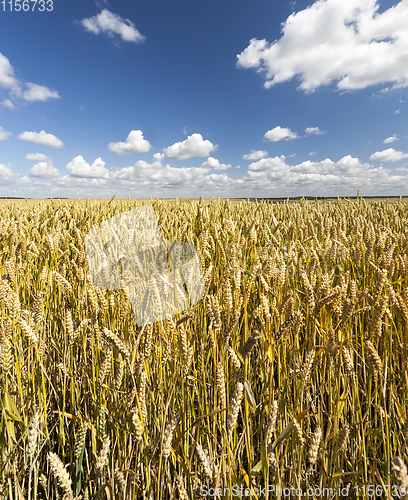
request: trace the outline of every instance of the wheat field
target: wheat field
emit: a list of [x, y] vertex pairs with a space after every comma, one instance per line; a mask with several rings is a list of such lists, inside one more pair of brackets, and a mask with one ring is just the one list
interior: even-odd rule
[[[0, 499], [202, 499], [205, 491], [222, 491], [221, 498], [263, 498], [258, 488], [274, 485], [276, 489], [334, 488], [332, 498], [341, 498], [339, 488], [349, 487], [349, 498], [403, 498], [408, 481], [408, 327], [408, 204], [369, 201], [307, 201], [276, 203], [220, 200], [177, 202], [127, 200], [113, 203], [106, 201], [19, 203], [0, 204], [0, 382], [1, 394], [0, 461]], [[94, 286], [87, 268], [85, 234], [104, 220], [146, 203], [153, 205], [164, 240], [190, 242], [199, 249], [205, 284], [205, 296], [191, 309], [175, 317], [141, 327], [136, 324], [126, 288], [108, 291]], [[299, 494], [267, 493], [266, 498], [300, 498]], [[233, 485], [241, 487], [239, 495], [232, 497]]]

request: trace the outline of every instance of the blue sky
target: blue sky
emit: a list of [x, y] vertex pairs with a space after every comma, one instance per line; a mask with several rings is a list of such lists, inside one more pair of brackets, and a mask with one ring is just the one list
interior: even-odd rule
[[0, 3], [0, 196], [94, 198], [121, 197], [225, 197], [354, 196], [359, 188], [362, 195], [408, 195], [408, 136], [406, 94], [408, 80], [408, 1], [334, 0], [275, 2], [271, 0], [155, 0], [143, 1], [83, 0], [31, 2], [29, 12], [17, 11], [14, 1], [10, 12], [10, 2]]

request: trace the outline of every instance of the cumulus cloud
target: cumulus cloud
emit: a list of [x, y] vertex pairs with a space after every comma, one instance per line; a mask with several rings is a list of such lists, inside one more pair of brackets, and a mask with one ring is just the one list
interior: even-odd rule
[[165, 155], [162, 153], [157, 153], [153, 154], [153, 156], [154, 160], [160, 162], [164, 159]]
[[80, 155], [75, 157], [72, 161], [68, 163], [66, 167], [69, 173], [72, 177], [83, 178], [105, 178], [105, 179], [109, 177], [109, 171], [105, 167], [105, 163], [100, 157], [95, 160], [92, 165], [88, 164], [83, 157]]
[[13, 68], [10, 63], [9, 59], [0, 52], [0, 86], [7, 88], [12, 88], [17, 86], [18, 82], [15, 76], [14, 77], [14, 72]]
[[168, 193], [175, 189], [199, 189], [205, 187], [208, 180], [207, 174], [210, 172], [210, 168], [202, 167], [186, 167], [176, 168], [169, 165], [163, 165], [159, 162], [150, 163], [140, 160], [132, 166], [120, 169], [112, 174], [112, 178], [114, 182], [127, 188], [133, 188], [145, 191], [148, 189], [157, 190], [159, 189], [166, 193]]
[[382, 142], [385, 144], [391, 143], [396, 141], [399, 140], [396, 136], [396, 134], [395, 134], [392, 136], [387, 138]]
[[397, 172], [381, 167], [375, 168], [368, 163], [363, 163], [357, 158], [347, 155], [336, 161], [327, 158], [322, 161], [305, 161], [289, 165], [288, 158], [283, 155], [272, 158], [262, 158], [249, 164], [246, 174], [239, 178], [216, 172], [205, 162], [199, 167], [186, 167], [176, 168], [169, 165], [164, 165], [159, 161], [148, 162], [141, 160], [130, 166], [110, 171], [109, 178], [89, 182], [85, 179], [75, 179], [70, 176], [55, 178], [52, 182], [66, 193], [71, 189], [74, 197], [82, 192], [89, 197], [89, 189], [95, 189], [96, 196], [111, 196], [113, 192], [126, 196], [131, 193], [139, 197], [150, 195], [162, 197], [196, 197], [202, 194], [208, 196], [253, 197], [280, 197], [306, 195], [319, 196], [349, 196], [359, 189], [366, 194], [394, 194], [408, 188], [408, 175], [396, 175]]
[[11, 133], [4, 130], [0, 125], [0, 141], [2, 141], [6, 140]]
[[226, 170], [232, 167], [231, 166], [230, 164], [221, 164], [218, 159], [216, 159], [210, 156], [207, 159], [201, 166], [205, 168], [207, 167], [210, 168], [217, 170]]
[[57, 186], [65, 188], [63, 189], [65, 194], [70, 187], [72, 190], [72, 195], [70, 196], [76, 197], [77, 192], [76, 190], [78, 187], [87, 186], [89, 185], [89, 181], [85, 178], [81, 178], [67, 175], [53, 179], [53, 183]]
[[279, 156], [281, 157], [265, 158], [260, 160], [249, 165], [248, 170], [254, 172], [274, 171], [278, 171], [286, 168], [285, 160], [285, 156]]
[[292, 132], [289, 128], [283, 128], [279, 126], [275, 127], [275, 128], [268, 131], [264, 134], [264, 138], [272, 142], [276, 142], [284, 139], [287, 140], [291, 139], [295, 139], [298, 137], [296, 133]]
[[56, 99], [60, 98], [58, 92], [49, 89], [48, 87], [31, 83], [27, 83], [27, 90], [24, 91], [22, 95], [25, 100], [30, 102], [35, 101], [46, 101], [50, 99]]
[[113, 13], [106, 9], [103, 9], [100, 13], [92, 17], [81, 20], [80, 23], [85, 29], [95, 34], [104, 33], [111, 37], [115, 34], [119, 35], [123, 41], [138, 42], [144, 41], [145, 39], [135, 27], [133, 23], [128, 19], [124, 19], [118, 15]]
[[369, 164], [362, 164], [359, 160], [348, 155], [342, 158], [337, 162], [328, 159], [318, 162], [308, 160], [295, 165], [289, 165], [285, 160], [285, 155], [278, 157], [261, 159], [257, 162], [251, 163], [248, 168], [248, 175], [255, 173], [260, 173], [273, 178], [289, 179], [291, 175], [293, 180], [299, 176], [317, 174], [323, 179], [328, 175], [332, 175], [338, 178], [340, 182], [344, 175], [358, 175], [369, 168]]
[[13, 171], [11, 164], [0, 164], [0, 179], [2, 184], [25, 184], [30, 183], [29, 178]]
[[189, 167], [177, 168], [155, 161], [151, 163], [141, 160], [128, 167], [121, 168], [111, 173], [109, 180], [105, 187], [98, 187], [98, 194], [104, 189], [111, 189], [105, 193], [113, 193], [112, 188], [117, 193], [134, 193], [139, 197], [146, 197], [146, 194], [161, 197], [196, 197], [202, 194], [206, 196], [252, 197], [280, 197], [306, 195], [317, 196], [349, 196], [360, 190], [362, 194], [373, 195], [403, 193], [408, 189], [408, 175], [397, 175], [396, 171], [380, 167], [375, 167], [349, 155], [344, 156], [337, 161], [327, 158], [322, 161], [305, 161], [294, 164], [290, 164], [284, 155], [271, 158], [263, 158], [250, 164], [245, 174], [239, 178], [216, 172], [210, 167]]
[[143, 178], [145, 176], [155, 177], [157, 172], [161, 171], [164, 168], [160, 161], [154, 161], [153, 163], [149, 163], [143, 160], [140, 160], [133, 165], [134, 166], [124, 167], [119, 169], [111, 173], [111, 178], [119, 180], [126, 181], [134, 180]]
[[0, 177], [6, 178], [15, 175], [15, 174], [12, 170], [11, 164], [6, 164], [8, 165], [2, 164], [0, 164]]
[[388, 148], [388, 149], [378, 152], [376, 152], [370, 156], [370, 160], [376, 161], [389, 162], [395, 162], [408, 157], [408, 154], [405, 154], [392, 148]]
[[305, 130], [306, 134], [309, 135], [324, 135], [325, 133], [326, 132], [322, 131], [317, 127], [307, 127]]
[[214, 145], [208, 140], [204, 140], [201, 134], [197, 133], [194, 133], [185, 140], [181, 142], [178, 142], [167, 148], [164, 151], [167, 157], [181, 160], [190, 158], [195, 157], [202, 157], [209, 156], [209, 154], [217, 149], [219, 145]]
[[[362, 195], [387, 195], [404, 194], [408, 189], [408, 168], [404, 165], [396, 170], [371, 163], [365, 163], [350, 155], [346, 155], [336, 161], [328, 158], [318, 162], [306, 155], [307, 160], [294, 162], [293, 157], [285, 156], [266, 157], [251, 161], [244, 172], [230, 168], [229, 173], [219, 171], [225, 166], [212, 156], [208, 156], [200, 167], [175, 167], [162, 163], [163, 157], [162, 153], [155, 153], [151, 162], [140, 160], [130, 166], [108, 170], [101, 158], [97, 158], [92, 164], [88, 164], [82, 156], [77, 156], [67, 166], [67, 175], [61, 176], [52, 165], [52, 159], [40, 153], [27, 154], [25, 158], [37, 162], [31, 170], [32, 179], [37, 178], [36, 182], [30, 183], [30, 179], [14, 172], [10, 165], [0, 165], [0, 186], [17, 186], [15, 191], [17, 195], [40, 197], [56, 196], [109, 198], [114, 194], [124, 197], [130, 195], [140, 198], [152, 196], [165, 197], [197, 197], [201, 195], [208, 197], [281, 197], [305, 195], [316, 196], [352, 196], [360, 189]], [[393, 161], [389, 158], [406, 158], [407, 154], [393, 150], [387, 150], [388, 154], [387, 159], [375, 157], [379, 161]], [[24, 185], [24, 195], [20, 186]], [[14, 192], [12, 187], [7, 192]]]
[[347, 155], [337, 161], [326, 159], [320, 162], [308, 161], [290, 164], [287, 157], [264, 158], [250, 164], [246, 172], [239, 178], [204, 167], [177, 168], [157, 162], [138, 161], [134, 165], [112, 172], [106, 184], [102, 186], [96, 186], [84, 179], [75, 179], [69, 176], [65, 179], [57, 178], [51, 182], [61, 190], [55, 195], [78, 197], [81, 192], [84, 197], [110, 197], [115, 193], [119, 196], [126, 197], [130, 194], [136, 197], [145, 198], [150, 196], [167, 197], [197, 197], [201, 195], [205, 197], [281, 197], [305, 195], [316, 196], [352, 196], [360, 189], [361, 195], [389, 195], [402, 194], [408, 190], [408, 172], [399, 172], [386, 168], [373, 166]]
[[90, 183], [91, 185], [99, 187], [104, 186], [107, 182], [107, 180], [105, 179], [99, 179], [95, 178], [90, 181]]
[[4, 101], [0, 103], [0, 105], [9, 109], [14, 109], [15, 106], [14, 106], [13, 102], [9, 99], [5, 99]]
[[250, 160], [256, 160], [267, 157], [268, 156], [268, 152], [263, 150], [252, 150], [250, 154], [247, 154], [243, 155], [243, 159]]
[[32, 154], [26, 154], [26, 157], [25, 155], [24, 159], [32, 161], [51, 161], [51, 158], [46, 155], [39, 153], [36, 153]]
[[30, 170], [30, 175], [34, 177], [43, 178], [54, 178], [59, 176], [60, 174], [59, 170], [54, 167], [50, 161], [41, 161], [34, 165]]
[[330, 159], [326, 159], [322, 161], [306, 161], [293, 165], [287, 163], [284, 156], [272, 158], [266, 158], [250, 164], [247, 173], [242, 180], [247, 189], [253, 192], [265, 193], [264, 196], [274, 197], [307, 195], [322, 196], [347, 196], [359, 189], [369, 195], [394, 194], [407, 189], [408, 185], [408, 176], [394, 175], [393, 171], [380, 167], [374, 168], [368, 163], [363, 163], [357, 158], [347, 155], [336, 162]]
[[47, 133], [43, 130], [38, 133], [36, 132], [30, 132], [26, 131], [18, 135], [18, 139], [25, 141], [33, 142], [39, 144], [56, 148], [62, 148], [64, 145], [64, 143], [54, 135]]
[[1, 105], [10, 109], [14, 109], [14, 104], [11, 98], [21, 98], [29, 102], [36, 101], [46, 101], [50, 99], [60, 98], [58, 92], [52, 90], [45, 86], [23, 81], [16, 78], [13, 68], [8, 58], [1, 53], [0, 54], [0, 86], [8, 90], [10, 98], [5, 99], [1, 104]]
[[286, 82], [298, 75], [301, 83], [298, 88], [306, 92], [311, 92], [323, 85], [338, 81], [337, 88], [344, 90], [361, 89], [381, 83], [394, 82], [393, 88], [408, 87], [408, 67], [406, 63], [408, 56], [406, 29], [408, 21], [408, 2], [403, 0], [381, 13], [377, 13], [380, 4], [375, 0], [319, 0], [306, 8], [290, 15], [283, 24], [281, 39], [271, 43], [266, 40], [253, 38], [243, 52], [237, 55], [237, 66], [241, 68], [253, 68], [266, 77], [264, 87], [269, 88], [278, 83]]
[[141, 130], [133, 130], [129, 133], [125, 142], [111, 142], [108, 146], [109, 150], [119, 155], [130, 154], [136, 152], [143, 153], [147, 152], [151, 149], [151, 145], [148, 141], [143, 138], [143, 134]]

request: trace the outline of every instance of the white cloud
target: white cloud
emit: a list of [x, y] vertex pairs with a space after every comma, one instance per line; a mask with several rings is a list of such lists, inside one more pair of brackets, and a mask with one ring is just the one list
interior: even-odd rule
[[286, 140], [293, 139], [297, 138], [297, 134], [293, 132], [288, 128], [283, 128], [279, 126], [276, 127], [268, 131], [264, 134], [264, 138], [270, 141], [275, 142], [285, 139]]
[[53, 166], [51, 162], [52, 161], [40, 161], [40, 162], [34, 165], [30, 170], [30, 175], [34, 177], [45, 178], [51, 178], [58, 177], [60, 174], [59, 170], [54, 167]]
[[[46, 101], [53, 98], [60, 98], [58, 92], [52, 90], [45, 86], [39, 85], [29, 82], [24, 82], [16, 78], [13, 68], [8, 58], [1, 53], [0, 54], [0, 86], [9, 90], [9, 97], [2, 102], [1, 105], [10, 109], [14, 109], [14, 103], [10, 98], [18, 98], [20, 97], [27, 101]], [[24, 91], [21, 89], [25, 87]]]
[[143, 178], [145, 176], [155, 176], [157, 172], [161, 171], [164, 168], [160, 161], [154, 161], [153, 163], [149, 163], [144, 160], [139, 160], [132, 166], [128, 167], [124, 167], [115, 171], [116, 172], [111, 173], [111, 178], [121, 180], [123, 181], [139, 179]]
[[107, 180], [105, 179], [97, 179], [95, 178], [91, 180], [90, 184], [94, 186], [99, 186], [97, 187], [104, 186], [107, 182]]
[[68, 163], [66, 167], [69, 173], [72, 177], [85, 178], [109, 178], [109, 171], [105, 167], [105, 163], [100, 157], [95, 160], [92, 165], [88, 164], [81, 155], [75, 157], [72, 161]]
[[249, 165], [248, 170], [253, 172], [274, 171], [278, 171], [286, 168], [285, 160], [285, 156], [282, 155], [281, 157], [267, 158], [262, 159]]
[[247, 173], [242, 179], [247, 191], [262, 193], [269, 197], [280, 197], [306, 195], [319, 196], [349, 196], [359, 189], [367, 195], [394, 194], [400, 190], [405, 191], [408, 186], [408, 176], [393, 175], [393, 171], [380, 167], [374, 168], [367, 163], [363, 163], [357, 158], [347, 155], [336, 162], [329, 159], [317, 162], [308, 160], [295, 165], [286, 164], [284, 156], [264, 159], [249, 165]]
[[387, 149], [380, 152], [376, 152], [370, 156], [370, 160], [376, 161], [389, 162], [395, 162], [408, 157], [408, 154], [405, 154], [392, 148]]
[[318, 0], [306, 8], [290, 15], [283, 24], [281, 38], [273, 43], [253, 38], [246, 49], [238, 55], [237, 67], [253, 68], [266, 77], [265, 87], [268, 88], [278, 83], [289, 81], [298, 74], [301, 82], [299, 89], [309, 93], [319, 87], [337, 81], [337, 89], [360, 89], [381, 83], [394, 82], [394, 88], [408, 87], [408, 67], [406, 63], [408, 56], [407, 31], [408, 19], [408, 2], [404, 0], [381, 13], [377, 12], [379, 5], [376, 0]]
[[143, 138], [143, 132], [140, 130], [133, 130], [129, 133], [125, 142], [111, 142], [108, 146], [109, 150], [119, 155], [130, 154], [136, 152], [143, 153], [147, 152], [151, 149], [151, 145], [148, 141]]
[[81, 178], [68, 175], [67, 175], [53, 179], [53, 183], [56, 185], [64, 188], [64, 193], [66, 193], [66, 189], [72, 188], [73, 190], [71, 196], [76, 197], [77, 192], [76, 189], [82, 186], [89, 186], [89, 181], [85, 178]]
[[[131, 166], [119, 169], [111, 173], [106, 183], [91, 182], [73, 183], [73, 177], [59, 178], [53, 180], [54, 184], [64, 189], [63, 193], [68, 193], [70, 188], [75, 198], [81, 193], [90, 196], [89, 188], [95, 188], [95, 197], [110, 196], [115, 192], [127, 197], [130, 193], [139, 198], [148, 195], [162, 197], [196, 197], [202, 194], [211, 197], [243, 197], [254, 196], [279, 197], [304, 195], [327, 196], [344, 195], [349, 196], [359, 189], [367, 194], [392, 194], [399, 190], [408, 188], [408, 176], [392, 175], [396, 173], [381, 167], [375, 168], [348, 155], [335, 162], [329, 159], [318, 162], [308, 160], [294, 165], [288, 164], [283, 156], [272, 158], [264, 158], [250, 164], [246, 173], [240, 178], [234, 178], [224, 173], [216, 173], [209, 167], [189, 167], [177, 168], [162, 164], [158, 161], [148, 162], [141, 160]], [[89, 190], [81, 191], [82, 186]]]
[[11, 133], [4, 130], [0, 125], [0, 141], [2, 141], [6, 140]]
[[2, 184], [25, 184], [30, 183], [30, 179], [27, 177], [13, 171], [10, 163], [6, 165], [0, 163], [0, 179]]
[[14, 75], [14, 70], [10, 63], [8, 58], [1, 53], [0, 54], [0, 87], [10, 88], [17, 87], [18, 82]]
[[147, 192], [159, 196], [197, 196], [201, 195], [238, 197], [257, 196], [277, 197], [307, 195], [333, 196], [337, 194], [349, 196], [359, 189], [367, 194], [391, 194], [408, 188], [408, 176], [394, 175], [396, 173], [382, 167], [374, 168], [369, 163], [363, 163], [357, 158], [347, 155], [335, 162], [329, 159], [317, 162], [308, 160], [294, 165], [288, 164], [283, 156], [272, 158], [264, 158], [250, 164], [246, 173], [240, 178], [236, 179], [225, 174], [212, 173], [211, 168], [175, 168], [168, 165], [164, 166], [157, 162], [151, 164], [140, 161], [131, 167], [127, 167], [116, 172], [113, 181], [125, 189], [134, 190], [142, 195]]
[[162, 153], [157, 153], [153, 154], [154, 161], [155, 160], [157, 161], [160, 162], [164, 159], [165, 155]]
[[2, 164], [0, 164], [0, 177], [6, 178], [14, 175], [16, 174], [12, 172], [12, 169], [11, 164], [6, 164], [8, 165]]
[[54, 135], [47, 133], [43, 130], [38, 133], [26, 131], [18, 135], [18, 139], [25, 141], [33, 142], [39, 144], [56, 148], [61, 148], [64, 146], [63, 142]]
[[9, 99], [5, 99], [4, 101], [0, 103], [0, 105], [9, 109], [14, 109], [14, 105], [12, 101]]
[[324, 135], [325, 133], [326, 132], [322, 131], [317, 127], [307, 127], [305, 130], [306, 134], [309, 135]]
[[[155, 153], [152, 163], [140, 160], [130, 166], [109, 171], [99, 157], [91, 166], [80, 156], [76, 156], [67, 166], [67, 175], [59, 176], [57, 170], [52, 165], [51, 159], [39, 153], [26, 155], [26, 158], [37, 162], [31, 172], [37, 180], [33, 182], [19, 174], [14, 172], [10, 165], [0, 165], [0, 187], [7, 186], [9, 195], [40, 197], [59, 196], [77, 198], [111, 198], [113, 194], [126, 198], [130, 195], [137, 198], [162, 197], [206, 197], [219, 197], [242, 198], [253, 197], [324, 196], [352, 196], [360, 189], [361, 195], [388, 195], [403, 194], [408, 191], [408, 163], [396, 169], [365, 163], [350, 155], [346, 155], [336, 161], [327, 158], [321, 161], [313, 161], [312, 157], [306, 156], [307, 160], [290, 163], [291, 157], [282, 155], [271, 158], [266, 157], [250, 163], [244, 171], [231, 168], [227, 173], [217, 171], [214, 167], [221, 165], [217, 159], [209, 156], [200, 167], [176, 167], [161, 164], [161, 153]], [[406, 158], [406, 154], [393, 150], [388, 150], [387, 158]]]
[[39, 85], [32, 83], [27, 83], [28, 89], [23, 92], [23, 98], [27, 101], [46, 101], [50, 99], [60, 99], [58, 92], [51, 90], [45, 86]]
[[397, 115], [402, 113], [401, 109], [397, 109], [394, 111], [394, 115], [395, 113]]
[[285, 156], [281, 155], [280, 157], [268, 158], [263, 159], [257, 162], [251, 163], [248, 168], [248, 175], [255, 173], [260, 173], [277, 178], [287, 179], [288, 184], [291, 175], [294, 180], [297, 176], [317, 174], [323, 178], [328, 175], [337, 176], [340, 183], [344, 175], [359, 175], [369, 168], [369, 164], [363, 164], [356, 158], [346, 155], [337, 162], [328, 159], [318, 162], [308, 160], [292, 166], [285, 162]]
[[39, 153], [36, 153], [32, 154], [26, 154], [26, 157], [25, 155], [24, 159], [32, 161], [51, 161], [51, 158], [46, 155]]
[[[148, 188], [154, 191], [161, 190], [168, 196], [173, 190], [178, 189], [182, 191], [186, 189], [194, 189], [199, 190], [204, 187], [209, 181], [209, 176], [205, 175], [210, 172], [210, 168], [200, 167], [185, 167], [177, 168], [167, 165], [163, 166], [160, 162], [154, 162], [150, 164], [146, 161], [140, 160], [130, 167], [126, 167], [119, 170], [112, 174], [113, 181], [126, 188], [137, 189], [145, 193]], [[210, 185], [215, 185], [212, 181]]]
[[247, 154], [243, 155], [243, 159], [250, 160], [256, 160], [267, 157], [268, 156], [268, 152], [263, 150], [252, 150], [250, 154]]
[[145, 39], [135, 27], [133, 23], [130, 20], [121, 18], [119, 15], [113, 13], [106, 9], [103, 9], [100, 13], [90, 18], [86, 18], [80, 21], [80, 24], [86, 29], [94, 34], [105, 33], [109, 36], [117, 34], [121, 37], [123, 41], [141, 42]]
[[218, 145], [214, 145], [208, 140], [203, 140], [202, 135], [198, 133], [194, 133], [185, 140], [181, 142], [178, 142], [167, 148], [164, 151], [167, 157], [181, 160], [190, 158], [195, 157], [203, 157], [207, 156], [218, 148]]
[[231, 168], [231, 164], [221, 164], [218, 159], [216, 159], [210, 156], [207, 159], [201, 166], [205, 168], [211, 168], [217, 170], [226, 170]]
[[230, 184], [231, 180], [225, 173], [223, 174], [211, 174], [207, 176], [207, 180], [208, 178], [215, 186], [219, 187], [224, 188]]
[[399, 140], [396, 136], [396, 134], [395, 134], [392, 136], [387, 138], [382, 142], [385, 144], [391, 143]]

